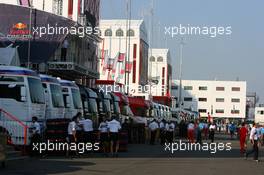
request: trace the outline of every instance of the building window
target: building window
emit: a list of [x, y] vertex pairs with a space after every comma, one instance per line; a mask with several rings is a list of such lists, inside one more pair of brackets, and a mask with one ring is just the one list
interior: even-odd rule
[[155, 57], [153, 56], [150, 57], [150, 62], [155, 62]]
[[127, 31], [127, 36], [135, 36], [135, 34], [134, 30], [130, 29]]
[[240, 87], [232, 87], [232, 91], [240, 91]]
[[216, 98], [216, 102], [224, 102], [224, 98]]
[[216, 109], [215, 112], [218, 113], [224, 113], [224, 109]]
[[207, 89], [207, 86], [199, 86], [199, 90], [204, 91], [208, 90]]
[[199, 109], [198, 112], [201, 113], [207, 113], [207, 109]]
[[193, 90], [193, 87], [191, 86], [184, 86], [184, 90]]
[[157, 62], [163, 62], [163, 56], [162, 58], [161, 56], [157, 58]]
[[240, 103], [240, 99], [236, 98], [232, 98], [231, 101], [231, 102], [236, 103]]
[[235, 109], [231, 110], [231, 113], [234, 114], [239, 114], [241, 112], [238, 110], [233, 110]]
[[186, 97], [185, 96], [184, 101], [189, 102], [193, 101], [192, 100], [192, 97]]
[[257, 114], [264, 115], [264, 111], [262, 110], [258, 111], [257, 110]]
[[176, 85], [172, 85], [171, 88], [173, 90], [178, 90], [178, 86]]
[[108, 36], [112, 36], [112, 30], [111, 29], [107, 29], [106, 31], [105, 29], [105, 34], [103, 35]]
[[124, 33], [122, 29], [118, 29], [116, 32], [116, 36], [120, 36], [118, 37], [124, 36]]
[[58, 15], [62, 15], [62, 12], [63, 4], [62, 0], [53, 0], [52, 11], [54, 14]]
[[216, 87], [216, 91], [225, 91], [225, 87]]
[[198, 98], [198, 101], [203, 102], [207, 102], [207, 98]]

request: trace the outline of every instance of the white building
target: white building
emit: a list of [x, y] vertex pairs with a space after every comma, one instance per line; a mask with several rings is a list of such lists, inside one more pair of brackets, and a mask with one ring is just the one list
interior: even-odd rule
[[149, 61], [149, 79], [152, 80], [151, 93], [152, 96], [165, 96], [171, 93], [172, 70], [171, 67], [171, 57], [169, 49], [149, 49], [149, 56], [150, 54]]
[[[41, 10], [58, 15], [71, 19], [74, 21], [78, 21], [82, 23], [82, 15], [84, 14], [85, 8], [86, 7], [90, 7], [94, 9], [99, 9], [100, 1], [101, 0], [92, 0], [94, 1], [86, 0], [0, 0], [0, 4], [1, 3], [16, 5], [29, 6], [29, 5], [36, 9]], [[99, 14], [98, 12], [94, 12], [90, 10], [91, 15], [92, 15]], [[98, 17], [100, 16], [96, 15], [96, 18], [100, 18]], [[94, 7], [97, 6], [99, 7]]]
[[[129, 93], [135, 96], [146, 96], [145, 89], [143, 86], [147, 85], [148, 81], [148, 55], [147, 32], [143, 20], [130, 20], [130, 29], [128, 28], [129, 24], [127, 20], [100, 20], [100, 24], [101, 36], [103, 40], [100, 44], [100, 58], [99, 64], [100, 80], [113, 80], [117, 83], [129, 86]], [[126, 62], [126, 55], [127, 57], [127, 65]]]
[[264, 124], [264, 107], [255, 107], [255, 123], [257, 123]]
[[220, 118], [245, 118], [246, 110], [246, 81], [210, 81], [188, 80], [182, 80], [181, 97], [182, 100], [179, 100], [180, 88], [180, 80], [174, 80], [172, 87], [172, 94], [175, 98], [173, 105], [174, 108], [177, 107], [176, 102], [181, 101], [182, 108], [191, 110], [196, 111], [200, 113], [201, 117], [207, 117], [208, 111], [213, 117]]

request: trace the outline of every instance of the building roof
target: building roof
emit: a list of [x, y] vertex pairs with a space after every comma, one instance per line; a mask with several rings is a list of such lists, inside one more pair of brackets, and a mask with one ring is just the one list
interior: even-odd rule
[[[127, 24], [127, 20], [125, 19], [108, 19], [104, 20], [100, 20], [100, 26], [107, 26], [111, 25], [122, 26], [126, 26]], [[144, 21], [142, 20], [130, 20], [130, 26], [133, 27], [138, 27], [143, 24]]]

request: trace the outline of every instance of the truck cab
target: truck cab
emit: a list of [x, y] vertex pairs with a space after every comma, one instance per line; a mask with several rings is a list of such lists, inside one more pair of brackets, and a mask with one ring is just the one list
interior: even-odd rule
[[65, 116], [63, 116], [67, 119], [72, 119], [76, 114], [80, 112], [82, 115], [83, 113], [83, 109], [81, 97], [79, 88], [74, 82], [66, 80], [63, 80], [59, 79], [59, 81], [62, 87], [62, 91], [64, 104], [65, 108]]
[[46, 75], [40, 74], [40, 76], [43, 88], [44, 88], [46, 104], [46, 119], [63, 119], [64, 117], [64, 109], [65, 111], [64, 104], [62, 90], [62, 88], [59, 81], [55, 78], [48, 75]]
[[31, 70], [19, 67], [9, 66], [0, 66], [0, 127], [4, 128], [11, 136], [11, 142], [16, 145], [29, 145], [29, 135], [25, 129], [31, 125], [32, 117], [34, 116], [38, 118], [40, 124], [43, 124], [45, 117], [45, 101], [44, 90], [42, 86], [41, 80], [38, 74]]
[[94, 125], [94, 126], [98, 126], [99, 123], [98, 118], [98, 108], [97, 101], [98, 97], [96, 92], [95, 92], [89, 88], [85, 87], [81, 85], [78, 85], [80, 89], [81, 98], [82, 100], [83, 110], [84, 118], [88, 118], [92, 120]]

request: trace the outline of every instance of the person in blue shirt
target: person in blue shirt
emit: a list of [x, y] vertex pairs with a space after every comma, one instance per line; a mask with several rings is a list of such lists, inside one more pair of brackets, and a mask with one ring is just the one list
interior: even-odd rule
[[232, 140], [235, 133], [236, 128], [234, 123], [232, 123], [229, 128], [231, 138]]

